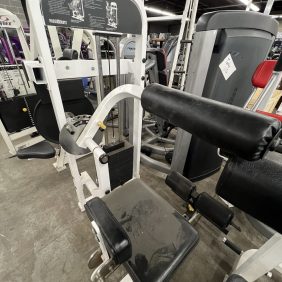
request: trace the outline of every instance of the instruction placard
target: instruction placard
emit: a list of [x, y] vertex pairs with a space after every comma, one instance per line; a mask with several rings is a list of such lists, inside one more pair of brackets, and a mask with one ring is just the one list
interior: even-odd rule
[[46, 25], [50, 25], [95, 30], [97, 31], [136, 34], [141, 34], [142, 30], [142, 24], [139, 10], [134, 1], [130, 0], [84, 0], [44, 0], [42, 3], [42, 11]]
[[[8, 99], [17, 96], [32, 94], [36, 93], [35, 89], [32, 83], [28, 83], [21, 67], [20, 67], [20, 71], [18, 68], [16, 65], [11, 65], [7, 66], [3, 65], [4, 66], [0, 66], [0, 98], [4, 98]], [[20, 75], [19, 71], [21, 72], [21, 74]]]
[[231, 75], [236, 71], [236, 67], [232, 58], [231, 54], [228, 54], [228, 55], [222, 62], [219, 66], [223, 75], [226, 81], [227, 80], [231, 77]]

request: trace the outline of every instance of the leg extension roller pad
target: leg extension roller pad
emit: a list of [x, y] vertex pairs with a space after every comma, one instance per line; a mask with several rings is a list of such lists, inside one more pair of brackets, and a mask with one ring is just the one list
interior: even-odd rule
[[242, 160], [239, 158], [233, 158], [228, 161], [218, 181], [216, 191], [218, 195], [232, 204], [280, 233], [282, 232], [282, 222], [280, 216], [282, 213], [282, 165], [266, 159], [254, 162], [250, 162]]

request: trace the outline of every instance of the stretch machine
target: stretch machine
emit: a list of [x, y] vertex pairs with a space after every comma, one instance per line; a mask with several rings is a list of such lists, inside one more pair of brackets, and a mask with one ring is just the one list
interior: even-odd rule
[[[272, 227], [278, 232], [264, 245], [258, 250], [244, 253], [238, 265], [227, 281], [253, 281], [275, 268], [279, 269], [279, 265], [282, 260], [281, 237], [282, 227], [280, 219], [274, 215], [281, 213], [281, 165], [263, 159], [269, 150], [274, 150], [279, 145], [281, 134], [281, 124], [278, 120], [233, 106], [155, 84], [148, 86], [142, 93], [142, 87], [135, 85], [126, 85], [118, 87], [103, 100], [78, 138], [73, 138], [73, 143], [82, 148], [87, 148], [93, 152], [95, 159], [102, 161], [103, 152], [97, 156], [97, 151], [101, 148], [92, 140], [100, 129], [99, 124], [106, 116], [115, 103], [129, 97], [141, 102], [144, 109], [161, 117], [202, 139], [228, 152], [229, 160], [217, 185], [217, 193], [232, 204]], [[91, 281], [102, 281], [120, 265], [124, 265], [128, 273], [121, 281], [167, 281], [174, 271], [197, 244], [198, 234], [191, 224], [142, 181], [134, 175], [129, 181], [100, 198], [96, 197], [87, 201], [85, 207], [100, 248], [94, 252], [89, 262], [89, 266], [94, 269]], [[178, 196], [201, 212], [214, 224], [222, 227], [231, 223], [233, 215], [217, 202], [211, 199], [204, 193], [198, 194], [193, 184], [177, 172], [172, 172], [167, 178], [166, 182]], [[104, 169], [95, 167], [102, 172], [104, 179], [111, 179], [107, 161], [103, 163]], [[271, 209], [265, 211], [260, 208], [266, 198]], [[70, 133], [62, 130], [61, 135], [70, 137]], [[140, 148], [140, 141], [133, 146]], [[139, 122], [139, 138], [142, 129]]]
[[[188, 221], [142, 181], [139, 176], [142, 124], [142, 105], [145, 110], [160, 117], [223, 150], [234, 156], [230, 162], [240, 158], [256, 165], [269, 151], [275, 149], [280, 140], [281, 124], [277, 120], [232, 106], [154, 84], [149, 86], [144, 91], [143, 86], [145, 76], [147, 23], [144, 5], [139, 1], [123, 0], [115, 1], [118, 13], [117, 30], [107, 24], [107, 3], [102, 1], [100, 9], [104, 11], [105, 21], [98, 27], [92, 17], [100, 17], [91, 6], [84, 5], [84, 22], [73, 20], [69, 11], [63, 15], [54, 8], [54, 1], [28, 0], [27, 5], [39, 55], [39, 63], [32, 69], [33, 61], [29, 65], [29, 72], [40, 75], [35, 82], [47, 85], [60, 131], [60, 143], [66, 150], [81, 210], [86, 210], [100, 247], [93, 255], [89, 262], [89, 266], [95, 269], [91, 277], [92, 281], [101, 281], [121, 264], [125, 266], [128, 272], [123, 281], [166, 281], [181, 262], [192, 250], [198, 242], [198, 234]], [[97, 34], [128, 33], [136, 35], [136, 50], [134, 59], [120, 59], [121, 74], [131, 74], [132, 78], [131, 83], [117, 87], [104, 97], [91, 117], [83, 115], [73, 116], [66, 116], [58, 84], [59, 76], [67, 74], [57, 71], [67, 67], [71, 74], [78, 69], [83, 72], [80, 60], [53, 62], [44, 25], [67, 25], [81, 29], [93, 29]], [[252, 193], [255, 185], [242, 185], [240, 194], [236, 194], [234, 199], [228, 192], [229, 182], [223, 185], [221, 181], [219, 194], [238, 207], [282, 233], [281, 220], [273, 214], [281, 214], [281, 187], [261, 183], [260, 190], [270, 189], [271, 198], [269, 204], [274, 212], [262, 214], [260, 202], [265, 200], [264, 194]], [[130, 121], [129, 146], [125, 156], [123, 150], [119, 151], [120, 155], [114, 154], [96, 140], [97, 133], [105, 132], [105, 121], [115, 105], [127, 99], [133, 100], [131, 111], [135, 113]], [[177, 173], [168, 177], [167, 182], [177, 194], [187, 201], [191, 201], [213, 221], [222, 227], [231, 223], [233, 215], [225, 211], [226, 219], [221, 221], [223, 208], [210, 200], [205, 194], [197, 194], [192, 185], [180, 181], [182, 176]], [[256, 275], [261, 275], [276, 267], [281, 256], [281, 236], [277, 233], [269, 249], [267, 245], [264, 249], [271, 251], [265, 255], [261, 255], [260, 260], [264, 259], [269, 262], [264, 268], [256, 266], [256, 260], [252, 260]], [[88, 173], [78, 171], [76, 155], [92, 152], [95, 163], [97, 179], [92, 179]], [[113, 171], [126, 171], [125, 163], [132, 165], [129, 178], [118, 185], [113, 185], [112, 179]], [[109, 65], [115, 69], [113, 60], [99, 73], [99, 61], [94, 59], [83, 66], [91, 65], [93, 77], [106, 76]], [[246, 270], [238, 268], [235, 274], [241, 276], [240, 280], [246, 279], [250, 269], [243, 264]], [[68, 8], [63, 2], [55, 2], [61, 5], [60, 11]], [[84, 194], [83, 188], [88, 188], [90, 196]], [[209, 216], [207, 211], [214, 210], [213, 216]], [[270, 173], [280, 168], [273, 167]], [[252, 276], [248, 281], [255, 281]], [[229, 281], [234, 281], [232, 275]], [[127, 24], [132, 21], [134, 25]]]

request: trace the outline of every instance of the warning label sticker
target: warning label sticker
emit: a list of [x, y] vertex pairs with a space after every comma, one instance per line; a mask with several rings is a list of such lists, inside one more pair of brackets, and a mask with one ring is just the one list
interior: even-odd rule
[[222, 62], [219, 66], [223, 75], [226, 81], [227, 80], [228, 80], [235, 71], [236, 71], [236, 67], [233, 60], [231, 56], [231, 54], [229, 54]]

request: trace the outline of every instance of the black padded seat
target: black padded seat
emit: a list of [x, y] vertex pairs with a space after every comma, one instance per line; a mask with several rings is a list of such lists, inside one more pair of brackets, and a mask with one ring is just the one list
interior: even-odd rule
[[117, 220], [121, 223], [123, 227], [130, 239], [132, 247], [132, 255], [125, 265], [133, 280], [145, 282], [166, 281], [181, 262], [197, 243], [199, 238], [197, 231], [189, 224], [187, 220], [183, 217], [163, 199], [145, 184], [141, 180], [135, 179], [116, 189], [108, 195], [103, 198], [103, 200]]
[[55, 150], [48, 142], [44, 141], [42, 142], [41, 142], [26, 148], [18, 150], [17, 153], [17, 157], [20, 159], [48, 159], [52, 158], [56, 155], [56, 151]]

